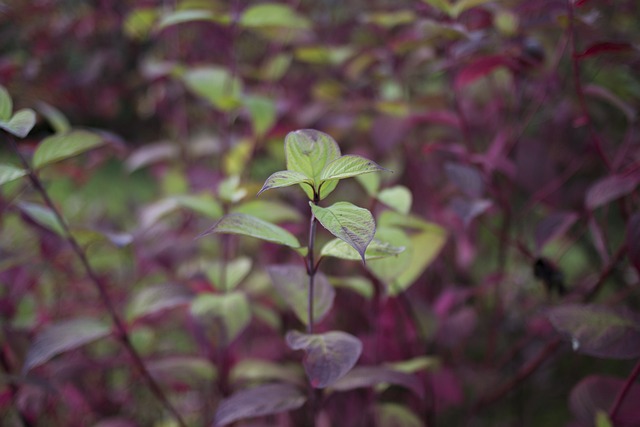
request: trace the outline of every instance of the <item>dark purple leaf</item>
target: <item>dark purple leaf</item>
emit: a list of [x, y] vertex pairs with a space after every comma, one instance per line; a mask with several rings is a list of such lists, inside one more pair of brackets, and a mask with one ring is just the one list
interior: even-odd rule
[[535, 234], [536, 249], [539, 253], [548, 242], [562, 235], [574, 224], [578, 217], [574, 212], [554, 212], [539, 222], [536, 227]]
[[591, 45], [587, 48], [583, 52], [576, 55], [576, 57], [581, 59], [596, 55], [603, 53], [608, 53], [623, 52], [633, 50], [633, 46], [629, 43], [611, 42], [600, 42]]
[[240, 391], [235, 393], [228, 398], [221, 401], [216, 412], [213, 424], [216, 427], [226, 425], [241, 419], [273, 414], [281, 412], [293, 410], [301, 407], [305, 403], [306, 398], [295, 386], [287, 384], [266, 384], [249, 389]]
[[387, 383], [402, 386], [414, 392], [418, 397], [424, 397], [424, 391], [420, 382], [416, 376], [402, 372], [397, 371], [387, 367], [377, 366], [368, 366], [366, 367], [356, 367], [349, 372], [333, 384], [332, 388], [336, 390], [343, 391], [359, 388], [375, 386], [382, 383]]
[[459, 90], [472, 83], [478, 79], [487, 75], [499, 67], [503, 66], [507, 66], [511, 63], [505, 56], [499, 55], [492, 55], [479, 58], [462, 68], [460, 72], [456, 75], [454, 84], [456, 89]]
[[593, 217], [591, 217], [588, 223], [590, 234], [593, 241], [594, 246], [598, 253], [603, 263], [607, 263], [610, 259], [609, 252], [602, 229]]
[[445, 166], [445, 170], [448, 178], [453, 183], [470, 198], [480, 198], [484, 192], [484, 184], [482, 174], [474, 167], [458, 163], [448, 162]]
[[460, 218], [464, 222], [465, 227], [469, 225], [473, 219], [485, 212], [492, 205], [491, 201], [486, 199], [470, 200], [459, 197], [455, 197], [451, 202], [451, 208]]
[[[613, 377], [594, 375], [585, 378], [576, 385], [571, 392], [569, 399], [569, 406], [575, 417], [586, 425], [593, 425], [593, 421], [598, 411], [608, 412], [612, 405], [617, 395], [624, 385], [624, 380]], [[632, 385], [627, 395], [623, 401], [616, 415], [615, 422], [615, 427], [631, 427], [640, 425], [640, 408], [637, 403], [640, 402], [640, 384], [637, 383]]]
[[602, 179], [598, 181], [589, 188], [586, 195], [585, 202], [587, 208], [592, 210], [601, 206], [605, 205], [618, 198], [626, 195], [633, 191], [640, 181], [640, 175], [613, 175]]
[[359, 339], [346, 333], [338, 331], [332, 331], [321, 334], [304, 334], [297, 331], [289, 331], [286, 336], [286, 340], [289, 347], [294, 350], [304, 350], [306, 354], [303, 363], [306, 372], [313, 388], [324, 388], [332, 385], [350, 371], [358, 360], [362, 350], [362, 345]]
[[574, 350], [581, 353], [597, 357], [617, 359], [635, 358], [640, 356], [640, 316], [624, 308], [615, 309], [594, 305], [568, 304], [552, 308], [548, 313], [549, 319], [555, 328], [570, 339]]
[[627, 225], [626, 238], [627, 248], [629, 260], [638, 272], [640, 272], [640, 213], [635, 213], [630, 219]]

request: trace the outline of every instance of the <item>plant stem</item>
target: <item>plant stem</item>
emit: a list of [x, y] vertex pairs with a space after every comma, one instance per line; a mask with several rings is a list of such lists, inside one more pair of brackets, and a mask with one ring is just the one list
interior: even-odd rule
[[71, 232], [63, 216], [53, 202], [37, 175], [23, 155], [21, 154], [13, 137], [9, 137], [11, 145], [21, 162], [33, 187], [40, 195], [59, 223], [63, 231], [64, 237], [80, 261], [88, 277], [94, 284], [115, 326], [118, 338], [125, 348], [132, 360], [134, 365], [142, 376], [150, 389], [157, 399], [178, 423], [180, 427], [186, 427], [186, 424], [179, 413], [169, 401], [160, 387], [146, 368], [141, 357], [132, 345], [125, 323], [117, 312], [114, 304], [107, 291], [106, 286], [91, 266], [85, 253]]
[[[316, 231], [317, 224], [315, 216], [312, 210], [311, 215], [309, 229], [308, 249], [307, 258], [307, 271], [309, 279], [308, 300], [308, 318], [307, 333], [312, 334], [313, 332], [314, 316], [314, 282], [316, 270], [314, 255], [314, 250]], [[318, 203], [317, 197], [314, 197], [314, 204]]]
[[615, 417], [631, 387], [640, 375], [640, 360], [639, 360], [617, 396], [609, 412], [609, 419], [615, 423]]

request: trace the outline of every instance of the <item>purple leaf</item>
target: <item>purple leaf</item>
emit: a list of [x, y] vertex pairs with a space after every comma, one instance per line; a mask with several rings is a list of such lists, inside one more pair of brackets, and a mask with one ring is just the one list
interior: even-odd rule
[[[576, 385], [571, 392], [569, 399], [569, 406], [575, 417], [586, 425], [592, 425], [598, 411], [608, 412], [612, 405], [617, 395], [624, 385], [624, 381], [613, 377], [592, 375], [585, 378]], [[625, 427], [637, 426], [640, 425], [640, 409], [638, 405], [640, 401], [640, 384], [633, 384], [631, 388], [623, 401], [617, 413], [614, 421], [616, 426]]]
[[247, 390], [243, 390], [235, 393], [228, 398], [221, 401], [216, 412], [213, 424], [216, 427], [226, 425], [241, 419], [273, 414], [281, 412], [293, 410], [301, 407], [305, 403], [306, 398], [295, 386], [287, 384], [265, 384]]
[[574, 224], [578, 217], [574, 212], [555, 212], [546, 217], [537, 224], [535, 232], [535, 238], [537, 251], [540, 252], [548, 242], [562, 235]]
[[557, 330], [571, 339], [573, 349], [578, 352], [597, 357], [617, 359], [635, 358], [640, 356], [640, 316], [624, 308], [616, 309], [594, 305], [568, 304], [552, 308], [548, 313], [549, 320]]
[[304, 350], [306, 354], [303, 363], [306, 372], [313, 388], [324, 388], [332, 385], [350, 371], [358, 360], [362, 350], [362, 345], [359, 339], [346, 333], [338, 331], [332, 331], [321, 334], [304, 334], [297, 331], [289, 331], [286, 336], [286, 341], [289, 347], [294, 350]]
[[598, 181], [589, 188], [586, 194], [585, 203], [587, 208], [592, 210], [601, 206], [605, 205], [618, 198], [626, 195], [634, 190], [640, 180], [640, 175], [613, 175], [602, 179]]
[[640, 272], [640, 213], [635, 213], [630, 219], [627, 225], [626, 240], [629, 260], [638, 272]]
[[486, 199], [470, 200], [459, 197], [455, 197], [451, 202], [451, 208], [459, 217], [464, 223], [465, 227], [469, 225], [473, 219], [485, 212], [492, 204], [491, 200]]
[[499, 67], [503, 66], [507, 66], [511, 63], [505, 56], [499, 55], [492, 55], [479, 58], [467, 65], [456, 75], [454, 85], [457, 90], [459, 90], [479, 79], [487, 75]]
[[480, 198], [484, 192], [484, 184], [482, 174], [474, 167], [458, 163], [448, 162], [445, 166], [445, 171], [449, 180], [453, 183], [468, 196], [471, 198]]
[[582, 53], [576, 54], [576, 58], [582, 59], [585, 58], [603, 53], [620, 52], [632, 51], [633, 47], [630, 43], [608, 42], [599, 42], [591, 45], [587, 48]]
[[344, 391], [357, 388], [370, 387], [383, 383], [387, 383], [402, 386], [414, 392], [418, 397], [424, 397], [424, 391], [420, 382], [416, 376], [401, 372], [395, 370], [387, 367], [377, 366], [368, 366], [366, 367], [356, 367], [349, 372], [333, 384], [332, 388], [339, 391]]

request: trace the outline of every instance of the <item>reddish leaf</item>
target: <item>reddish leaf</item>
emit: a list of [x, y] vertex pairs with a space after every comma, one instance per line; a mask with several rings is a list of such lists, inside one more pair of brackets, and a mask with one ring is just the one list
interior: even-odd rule
[[416, 376], [394, 370], [388, 367], [372, 366], [366, 367], [356, 367], [332, 385], [332, 389], [342, 391], [365, 387], [371, 387], [383, 383], [387, 383], [402, 386], [414, 392], [418, 397], [424, 397], [424, 391], [420, 382]]
[[487, 75], [499, 67], [504, 66], [508, 66], [510, 63], [509, 59], [501, 55], [492, 55], [479, 58], [462, 68], [455, 78], [455, 86], [456, 90], [460, 90], [467, 85], [472, 83], [478, 79]]
[[638, 272], [640, 272], [640, 212], [634, 214], [630, 219], [628, 225], [627, 223], [626, 239], [628, 255], [630, 262], [635, 267]]
[[536, 227], [535, 234], [536, 249], [540, 252], [548, 242], [562, 235], [574, 224], [578, 217], [574, 212], [556, 212], [551, 214], [539, 222]]
[[640, 175], [614, 175], [601, 179], [591, 186], [587, 192], [585, 200], [586, 207], [591, 210], [609, 203], [618, 198], [626, 195], [633, 191], [640, 181]]
[[597, 55], [603, 53], [622, 52], [634, 49], [630, 43], [608, 42], [600, 42], [591, 45], [581, 53], [575, 55], [577, 58], [581, 59]]
[[[608, 412], [614, 400], [624, 384], [623, 380], [612, 377], [592, 375], [585, 378], [576, 385], [571, 392], [569, 399], [569, 405], [571, 410], [575, 417], [586, 425], [593, 425], [593, 421], [598, 411]], [[620, 427], [628, 427], [640, 425], [640, 408], [638, 404], [640, 401], [640, 384], [633, 384], [617, 413], [615, 421], [615, 426]]]

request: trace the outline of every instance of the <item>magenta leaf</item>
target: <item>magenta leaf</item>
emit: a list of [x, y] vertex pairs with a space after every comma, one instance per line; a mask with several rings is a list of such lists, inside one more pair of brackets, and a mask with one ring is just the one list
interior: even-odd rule
[[594, 305], [568, 304], [552, 308], [548, 313], [548, 317], [555, 328], [570, 339], [574, 350], [581, 353], [597, 357], [616, 359], [624, 359], [640, 357], [640, 316], [624, 308], [615, 309]]
[[623, 52], [633, 50], [633, 46], [629, 43], [609, 42], [598, 42], [587, 47], [583, 52], [576, 55], [576, 57], [581, 59], [601, 54], [602, 53], [608, 53]]
[[632, 192], [638, 184], [640, 180], [640, 175], [612, 175], [598, 181], [590, 187], [586, 194], [585, 203], [587, 208], [592, 210], [601, 206], [605, 205], [618, 198], [626, 195]]
[[339, 391], [351, 390], [357, 388], [370, 387], [382, 384], [387, 383], [404, 387], [410, 390], [420, 397], [424, 397], [424, 391], [420, 382], [416, 376], [389, 368], [382, 366], [369, 366], [365, 367], [355, 367], [348, 373], [333, 384], [332, 388]]
[[[598, 411], [608, 412], [612, 405], [617, 395], [624, 385], [624, 380], [607, 376], [593, 375], [585, 378], [576, 385], [571, 392], [569, 399], [569, 406], [575, 417], [586, 425], [592, 425]], [[637, 383], [632, 385], [629, 391], [618, 410], [614, 421], [616, 426], [636, 426], [640, 425], [640, 408], [637, 403], [640, 402], [640, 384]]]
[[554, 212], [546, 217], [537, 224], [535, 232], [536, 251], [540, 252], [548, 242], [562, 235], [574, 224], [578, 217], [574, 212]]
[[296, 331], [289, 331], [286, 336], [286, 341], [289, 347], [294, 350], [304, 350], [306, 354], [303, 363], [306, 372], [313, 388], [324, 388], [332, 385], [350, 371], [358, 360], [362, 350], [362, 344], [358, 338], [340, 331], [332, 331], [321, 334], [306, 334]]
[[217, 427], [226, 425], [242, 419], [267, 415], [274, 414], [299, 408], [305, 403], [306, 397], [295, 386], [288, 384], [265, 384], [249, 389], [240, 391], [221, 401], [217, 409], [214, 420], [213, 426]]
[[462, 68], [460, 72], [456, 75], [454, 84], [456, 89], [459, 90], [479, 79], [487, 75], [499, 67], [509, 65], [509, 61], [505, 56], [499, 55], [492, 55], [479, 58]]
[[640, 213], [635, 213], [630, 219], [627, 225], [626, 238], [627, 248], [629, 260], [638, 272], [640, 272]]
[[111, 331], [111, 327], [98, 320], [90, 318], [77, 318], [59, 322], [49, 326], [37, 334], [34, 341], [28, 351], [23, 369], [23, 373], [50, 360], [53, 357], [64, 352], [77, 348], [95, 340], [107, 336]]

